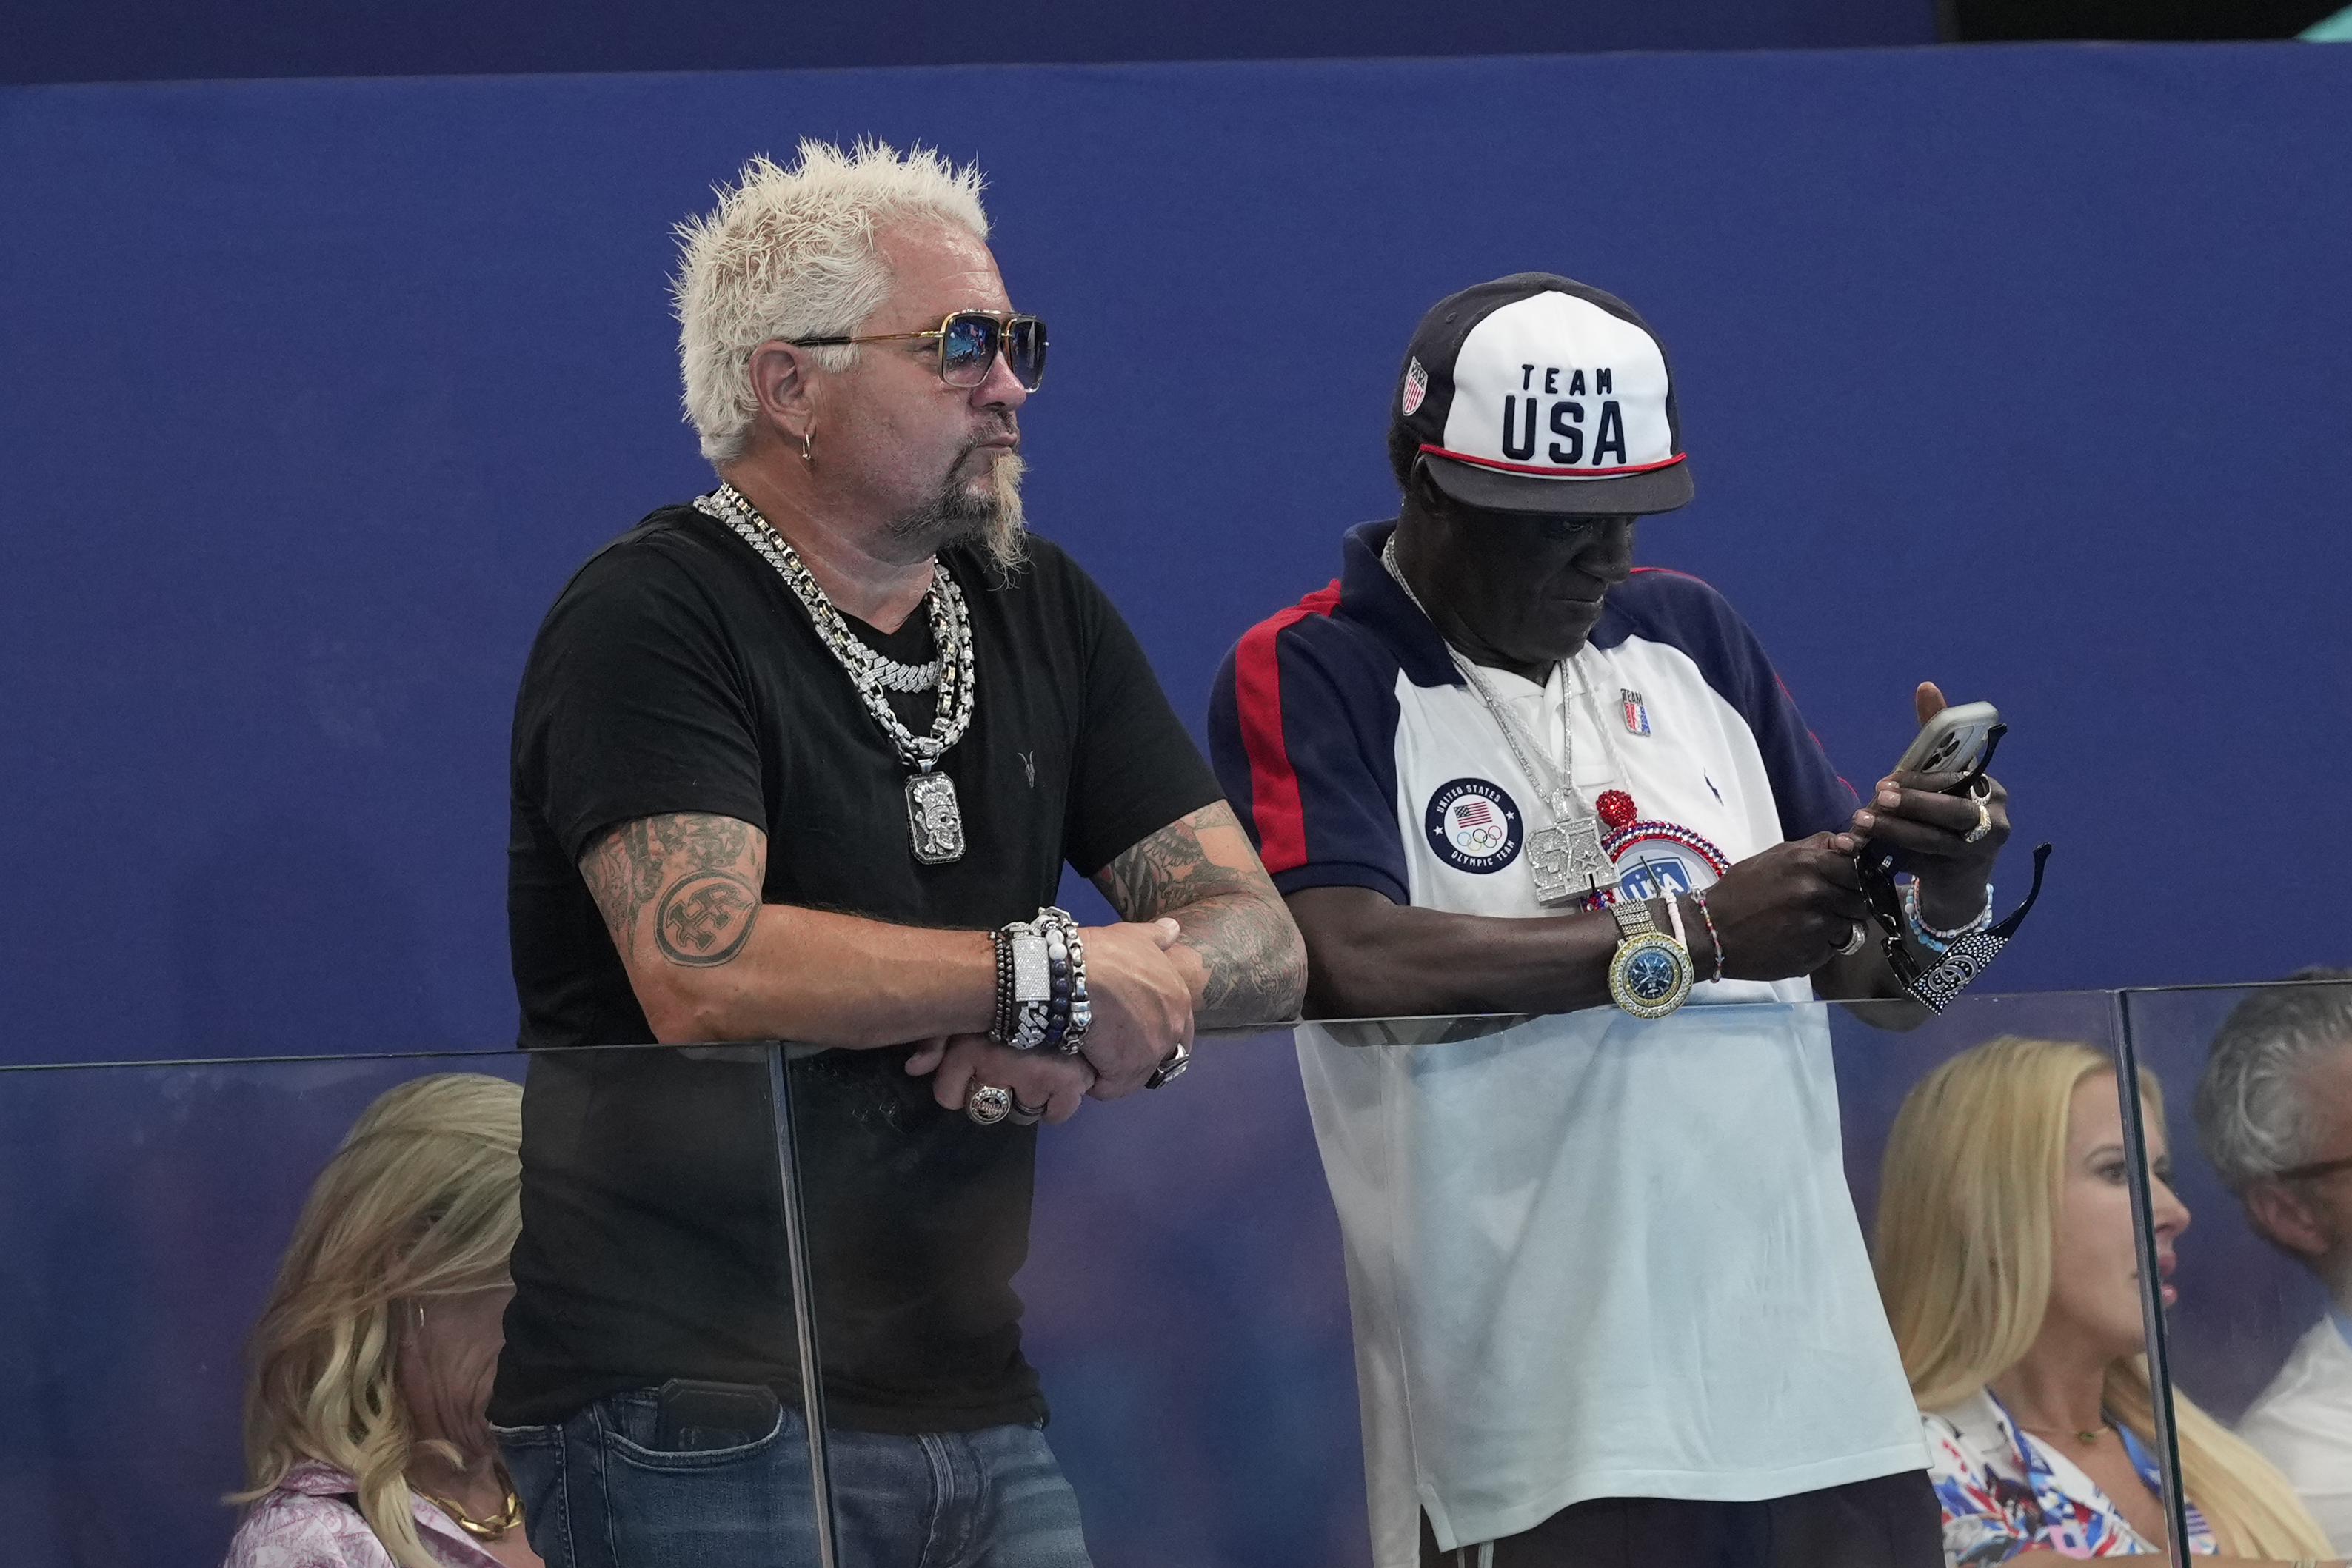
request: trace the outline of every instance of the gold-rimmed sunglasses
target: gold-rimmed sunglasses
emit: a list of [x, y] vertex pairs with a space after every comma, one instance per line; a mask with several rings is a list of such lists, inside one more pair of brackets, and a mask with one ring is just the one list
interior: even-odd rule
[[938, 329], [926, 331], [856, 336], [831, 336], [786, 340], [798, 347], [841, 346], [893, 340], [937, 340], [939, 355], [938, 372], [945, 384], [959, 388], [977, 387], [985, 382], [1000, 351], [1024, 390], [1034, 392], [1042, 382], [1047, 349], [1047, 330], [1041, 318], [1029, 315], [999, 316], [982, 311], [961, 311], [946, 316]]

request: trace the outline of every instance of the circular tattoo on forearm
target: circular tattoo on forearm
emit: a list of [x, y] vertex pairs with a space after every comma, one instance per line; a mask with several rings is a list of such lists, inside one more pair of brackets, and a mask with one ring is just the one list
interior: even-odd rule
[[656, 936], [662, 954], [669, 962], [687, 967], [714, 967], [729, 963], [747, 943], [760, 901], [757, 891], [743, 878], [732, 873], [713, 871], [696, 873], [680, 880], [665, 894], [656, 910]]

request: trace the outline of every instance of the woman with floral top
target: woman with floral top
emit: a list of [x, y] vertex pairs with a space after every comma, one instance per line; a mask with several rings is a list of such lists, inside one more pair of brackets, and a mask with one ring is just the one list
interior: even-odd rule
[[511, 1286], [507, 1260], [519, 1228], [520, 1089], [480, 1074], [439, 1074], [390, 1090], [367, 1109], [314, 1183], [253, 1340], [245, 1418], [248, 1489], [228, 1500], [248, 1505], [224, 1568], [541, 1568], [523, 1536], [520, 1510], [484, 1416]]
[[[2167, 1551], [2160, 1471], [2151, 1454], [2151, 1400], [2116, 1083], [2106, 1055], [2085, 1045], [2002, 1037], [1947, 1061], [1913, 1090], [1898, 1113], [1885, 1155], [1874, 1249], [1881, 1290], [1923, 1418], [1950, 1564], [2037, 1563]], [[2341, 1564], [2282, 1476], [2253, 1450], [2175, 1391], [2189, 1550], [2230, 1563]], [[2158, 1270], [2168, 1276], [2189, 1215], [2168, 1186], [2158, 1087], [2144, 1073]]]

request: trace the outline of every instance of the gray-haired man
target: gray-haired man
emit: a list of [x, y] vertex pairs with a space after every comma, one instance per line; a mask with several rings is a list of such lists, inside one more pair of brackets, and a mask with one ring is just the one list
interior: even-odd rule
[[[1118, 612], [1064, 551], [1020, 532], [1017, 413], [1044, 373], [1044, 324], [1014, 310], [986, 241], [977, 172], [870, 145], [851, 155], [812, 142], [793, 170], [756, 160], [710, 217], [689, 227], [677, 289], [688, 407], [721, 485], [658, 512], [591, 557], [560, 595], [535, 643], [516, 707], [509, 908], [524, 1045], [537, 1048], [524, 1108], [522, 1217], [506, 1339], [490, 1407], [533, 1544], [552, 1568], [769, 1568], [803, 1560], [811, 1522], [761, 1086], [742, 1069], [679, 1053], [545, 1048], [783, 1038], [834, 1048], [803, 1064], [798, 1112], [844, 1562], [1084, 1568], [1076, 1507], [1040, 1431], [1045, 1414], [1010, 1281], [1025, 1251], [1037, 1123], [1174, 1077], [1195, 1026], [1289, 1015], [1302, 993], [1305, 956], [1286, 911]], [[1076, 932], [1049, 903], [1066, 863], [1093, 877], [1122, 920]]]
[[2288, 977], [2296, 981], [2337, 983], [2265, 988], [2239, 1003], [2216, 1036], [2195, 1103], [2200, 1143], [2258, 1232], [2315, 1272], [2329, 1293], [2329, 1312], [2307, 1333], [2241, 1423], [2240, 1432], [2285, 1474], [2338, 1552], [2352, 1550], [2352, 968], [2310, 967]]

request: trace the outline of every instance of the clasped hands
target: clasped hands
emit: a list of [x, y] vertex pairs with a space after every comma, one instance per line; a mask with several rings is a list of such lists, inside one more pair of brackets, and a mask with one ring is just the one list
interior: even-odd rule
[[943, 1109], [962, 1110], [974, 1083], [1002, 1086], [1013, 1094], [1013, 1121], [1061, 1123], [1076, 1113], [1083, 1098], [1113, 1100], [1140, 1088], [1178, 1045], [1192, 1040], [1196, 988], [1174, 950], [1181, 931], [1175, 919], [1166, 918], [1084, 928], [1087, 981], [1093, 1019], [1076, 1056], [1040, 1050], [1016, 1051], [977, 1032], [942, 1036], [920, 1041], [905, 1064], [909, 1075], [931, 1074], [935, 1100]]
[[[1941, 793], [1958, 782], [1962, 774], [1898, 771], [1881, 778], [1843, 831], [1821, 833], [1774, 847], [1731, 867], [1707, 896], [1731, 977], [1768, 980], [1814, 973], [1843, 951], [1856, 927], [1871, 933], [1870, 913], [1860, 886], [1856, 855], [1868, 844], [1895, 852], [1897, 868], [1919, 878], [1921, 917], [1930, 925], [1948, 929], [1968, 924], [1983, 908], [1991, 864], [2011, 832], [2006, 789], [1990, 776], [1981, 780], [1988, 831], [1971, 843], [1968, 837], [1979, 824], [1979, 796]], [[1934, 683], [1921, 683], [1914, 697], [1922, 725], [1948, 705]]]

